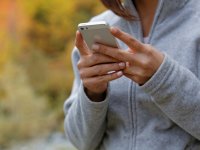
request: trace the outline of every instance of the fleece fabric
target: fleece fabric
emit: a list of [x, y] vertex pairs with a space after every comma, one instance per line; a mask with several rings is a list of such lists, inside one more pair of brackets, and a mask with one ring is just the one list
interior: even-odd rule
[[[106, 99], [101, 102], [92, 102], [85, 93], [79, 74], [77, 67], [77, 63], [80, 57], [78, 50], [74, 48], [72, 55], [73, 66], [75, 75], [75, 78], [71, 95], [66, 101], [64, 105], [65, 119], [64, 127], [67, 135], [71, 142], [80, 150], [200, 150], [200, 56], [200, 0], [159, 0], [159, 4], [157, 8], [153, 24], [147, 42], [165, 54], [164, 60], [160, 67], [150, 80], [142, 86], [137, 85], [136, 83], [124, 76], [109, 83]], [[118, 27], [128, 33], [142, 42], [144, 42], [141, 24], [140, 20], [128, 21], [116, 15], [109, 10], [91, 19], [91, 21], [106, 21], [112, 26]], [[134, 5], [131, 0], [126, 0], [124, 4], [126, 8], [130, 10], [133, 15], [139, 17]], [[121, 48], [125, 50], [128, 47], [120, 41], [118, 41]]]

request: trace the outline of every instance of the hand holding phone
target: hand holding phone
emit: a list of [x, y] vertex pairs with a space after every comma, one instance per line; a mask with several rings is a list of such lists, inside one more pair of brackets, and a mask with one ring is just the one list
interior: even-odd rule
[[113, 36], [110, 32], [109, 26], [104, 22], [96, 23], [79, 24], [79, 32], [76, 33], [76, 40], [75, 42], [76, 46], [80, 53], [80, 58], [78, 64], [77, 62], [77, 67], [79, 71], [80, 78], [82, 81], [86, 95], [90, 98], [90, 100], [97, 102], [103, 101], [105, 99], [107, 87], [108, 87], [108, 83], [113, 80], [117, 79], [123, 76], [123, 71], [126, 67], [124, 62], [120, 62], [114, 58], [98, 53], [93, 53], [91, 50], [94, 43], [99, 43], [107, 45], [113, 47], [118, 47], [117, 42]]
[[82, 23], [81, 22], [78, 26], [78, 28], [82, 35], [84, 40], [86, 43], [89, 49], [92, 50], [92, 45], [96, 43], [98, 43], [113, 47], [118, 47], [118, 45], [117, 41], [114, 36], [110, 33], [110, 28], [108, 24], [104, 21], [99, 21], [101, 22]]

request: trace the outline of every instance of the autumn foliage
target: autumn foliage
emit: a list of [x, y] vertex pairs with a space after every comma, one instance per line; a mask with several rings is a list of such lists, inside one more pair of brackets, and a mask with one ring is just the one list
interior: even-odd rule
[[0, 149], [14, 142], [50, 135], [51, 133], [59, 130], [63, 131], [63, 103], [70, 93], [73, 79], [73, 74], [71, 66], [71, 51], [73, 47], [75, 33], [78, 22], [86, 22], [93, 16], [99, 13], [104, 9], [99, 1], [89, 0], [82, 1], [78, 0], [68, 1], [70, 0], [1, 0], [0, 3], [0, 60], [0, 141]]

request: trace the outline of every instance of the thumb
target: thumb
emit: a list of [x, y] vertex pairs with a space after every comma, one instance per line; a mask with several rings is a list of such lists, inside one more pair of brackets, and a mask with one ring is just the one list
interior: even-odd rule
[[78, 30], [76, 33], [76, 37], [75, 44], [78, 49], [80, 53], [80, 55], [88, 55], [90, 53], [86, 44], [85, 41], [84, 41], [82, 36], [80, 32]]

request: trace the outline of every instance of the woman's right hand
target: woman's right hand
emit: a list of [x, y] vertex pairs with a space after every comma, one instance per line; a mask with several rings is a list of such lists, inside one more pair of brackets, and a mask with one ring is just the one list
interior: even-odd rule
[[[80, 59], [78, 63], [78, 67], [80, 75], [81, 80], [82, 80], [85, 91], [87, 95], [92, 101], [96, 101], [97, 102], [102, 101], [105, 99], [106, 91], [108, 86], [108, 82], [116, 79], [121, 77], [123, 74], [122, 70], [126, 67], [124, 62], [120, 62], [117, 60], [111, 57], [90, 51], [87, 46], [82, 37], [80, 32], [78, 31], [77, 30], [75, 44], [78, 49], [80, 53]], [[109, 72], [114, 71], [113, 73], [109, 73]]]

